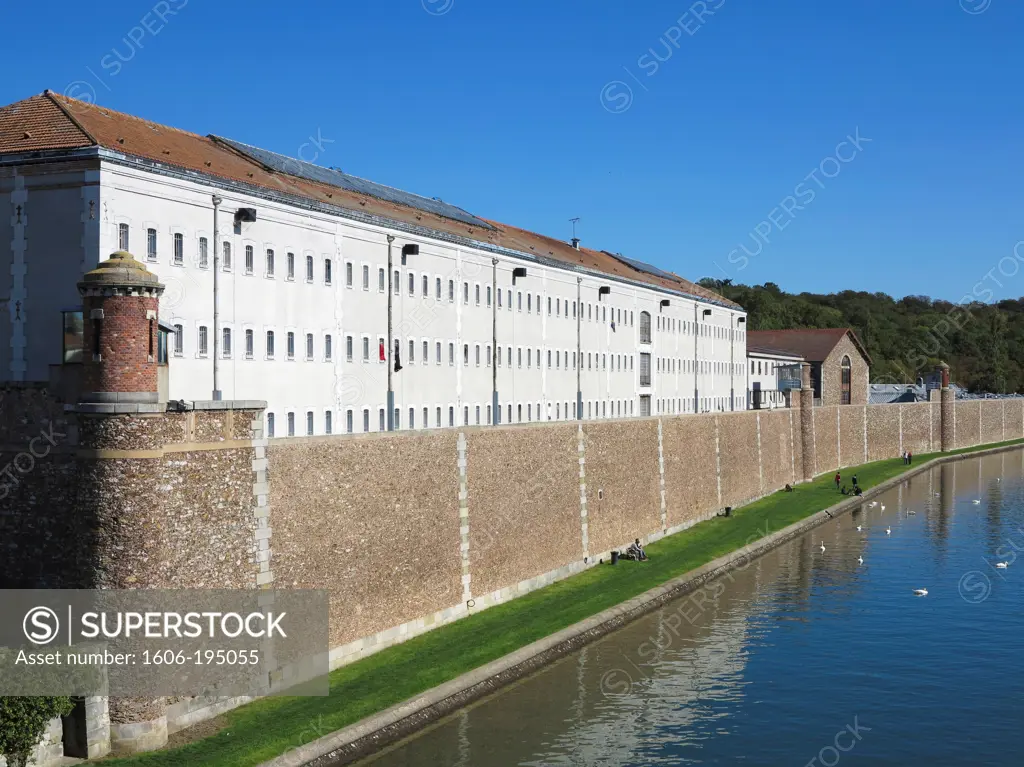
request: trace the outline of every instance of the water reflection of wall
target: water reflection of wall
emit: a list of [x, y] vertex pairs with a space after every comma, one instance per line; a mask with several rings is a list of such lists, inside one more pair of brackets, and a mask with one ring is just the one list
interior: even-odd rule
[[[741, 683], [754, 633], [767, 630], [759, 618], [785, 604], [788, 619], [797, 620], [822, 571], [817, 558], [817, 541], [812, 534], [773, 551], [680, 600], [586, 648], [485, 702], [460, 713], [452, 722], [391, 755], [387, 764], [427, 765], [442, 764], [464, 765], [499, 764], [545, 765], [566, 763], [564, 754], [573, 753], [573, 764], [644, 763], [643, 750], [658, 745], [652, 734], [654, 726], [675, 744], [688, 737], [696, 720], [706, 720], [712, 710], [745, 694]], [[855, 564], [830, 562], [842, 579], [851, 577]], [[839, 534], [829, 531], [826, 545], [831, 547]], [[856, 552], [846, 558], [855, 563]]]

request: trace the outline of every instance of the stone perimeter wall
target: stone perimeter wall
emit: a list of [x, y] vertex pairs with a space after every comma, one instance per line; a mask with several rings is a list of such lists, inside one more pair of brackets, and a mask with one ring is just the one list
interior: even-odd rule
[[[904, 405], [818, 407], [805, 419], [801, 408], [703, 415], [265, 440], [258, 409], [100, 417], [68, 414], [44, 386], [31, 384], [0, 388], [0, 582], [9, 587], [329, 588], [333, 668], [441, 625], [586, 569], [637, 537], [647, 543], [817, 474], [911, 452], [937, 452], [941, 449], [941, 410], [938, 402]], [[966, 447], [1024, 437], [1024, 400], [959, 401], [955, 403], [954, 447]], [[246, 701], [242, 700], [109, 701], [110, 733], [164, 711], [165, 732], [174, 732]], [[801, 432], [804, 421], [811, 434], [811, 453], [805, 456]]]
[[[793, 409], [575, 423], [557, 423], [271, 440], [267, 449], [273, 502], [271, 547], [276, 588], [325, 586], [333, 591], [331, 621], [332, 667], [340, 666], [427, 630], [586, 569], [636, 538], [649, 542], [803, 480], [799, 408]], [[816, 407], [812, 413], [815, 474], [898, 456], [905, 450], [918, 454], [940, 451], [939, 402], [898, 405]], [[1024, 437], [1024, 401], [957, 402], [957, 447]]]

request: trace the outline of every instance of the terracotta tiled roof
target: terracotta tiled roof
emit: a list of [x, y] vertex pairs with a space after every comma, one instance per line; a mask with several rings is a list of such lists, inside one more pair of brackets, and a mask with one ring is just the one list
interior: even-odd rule
[[283, 173], [273, 171], [219, 140], [162, 125], [48, 91], [42, 94], [0, 109], [0, 154], [97, 146], [163, 165], [225, 179], [326, 204], [480, 241], [491, 245], [577, 265], [715, 301], [738, 309], [738, 305], [707, 289], [680, 277], [668, 279], [634, 269], [606, 252], [586, 248], [574, 249], [569, 243], [491, 220], [493, 231], [411, 207]]
[[70, 118], [56, 101], [43, 94], [0, 108], [0, 153], [16, 153], [52, 149], [69, 149], [94, 145], [95, 141]]
[[848, 334], [870, 365], [871, 360], [860, 340], [850, 328], [832, 328], [830, 329], [793, 329], [749, 331], [747, 335], [747, 348], [771, 349], [790, 352], [802, 356], [807, 362], [823, 362], [835, 347]]

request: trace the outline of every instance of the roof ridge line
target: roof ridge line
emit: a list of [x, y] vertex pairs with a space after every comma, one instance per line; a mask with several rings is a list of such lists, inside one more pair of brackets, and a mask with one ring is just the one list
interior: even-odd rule
[[214, 134], [207, 134], [206, 138], [219, 147], [223, 148], [238, 157], [262, 169], [266, 172], [272, 175], [277, 176], [283, 175], [278, 172], [255, 157], [246, 154], [230, 144], [231, 143]]
[[[371, 184], [393, 190], [397, 192], [429, 201], [436, 201], [445, 202], [439, 198], [432, 197], [416, 192], [412, 192], [393, 185], [387, 184], [328, 166], [322, 166], [315, 163], [298, 158], [293, 158], [287, 155], [252, 144], [234, 139], [221, 138], [215, 134], [207, 134], [209, 139], [228, 145], [232, 142], [257, 150], [272, 153], [291, 160], [318, 168], [325, 169]], [[452, 203], [444, 202], [448, 205], [481, 220], [489, 221], [480, 216]], [[235, 149], [234, 150], [245, 157], [245, 153]]]
[[45, 89], [43, 95], [59, 108], [63, 114], [72, 122], [93, 145], [99, 146], [101, 144], [98, 141], [82, 124], [60, 100], [56, 98], [50, 89]]

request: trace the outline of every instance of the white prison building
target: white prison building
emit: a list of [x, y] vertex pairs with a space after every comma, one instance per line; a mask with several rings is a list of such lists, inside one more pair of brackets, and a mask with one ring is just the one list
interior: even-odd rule
[[[0, 296], [8, 300], [0, 321], [0, 371], [11, 381], [47, 380], [49, 367], [74, 358], [74, 332], [66, 332], [62, 351], [62, 313], [80, 306], [76, 281], [113, 251], [129, 250], [166, 284], [159, 318], [177, 331], [171, 338], [168, 397], [175, 400], [208, 400], [214, 396], [214, 354], [218, 355], [218, 387], [223, 399], [267, 400], [267, 431], [276, 437], [371, 432], [387, 429], [387, 364], [379, 359], [388, 334], [388, 254], [391, 247], [392, 327], [402, 369], [393, 375], [394, 427], [402, 430], [458, 426], [737, 410], [747, 408], [746, 316], [742, 308], [705, 289], [647, 264], [485, 220], [440, 201], [423, 198], [217, 137], [198, 136], [47, 92], [0, 109]], [[219, 318], [214, 318], [215, 246]], [[496, 387], [499, 412], [491, 412]]]

